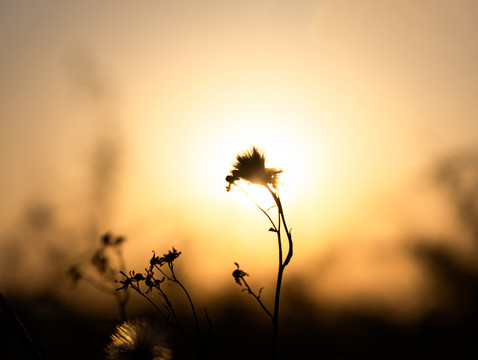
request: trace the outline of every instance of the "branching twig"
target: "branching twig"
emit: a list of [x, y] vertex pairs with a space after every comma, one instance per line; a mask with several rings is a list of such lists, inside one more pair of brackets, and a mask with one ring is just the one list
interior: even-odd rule
[[273, 315], [270, 312], [265, 306], [260, 298], [261, 293], [263, 289], [262, 287], [259, 291], [259, 294], [257, 295], [254, 293], [243, 277], [242, 281], [244, 282], [244, 284], [246, 287], [247, 288], [243, 290], [247, 290], [249, 294], [253, 296], [257, 301], [261, 307], [271, 319], [273, 319]]

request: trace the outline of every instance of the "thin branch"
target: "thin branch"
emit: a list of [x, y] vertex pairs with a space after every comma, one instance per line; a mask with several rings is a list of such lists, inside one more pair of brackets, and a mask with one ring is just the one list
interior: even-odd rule
[[278, 323], [279, 313], [280, 295], [283, 273], [285, 266], [282, 261], [283, 259], [282, 249], [281, 230], [281, 215], [280, 208], [278, 205], [278, 228], [277, 232], [278, 244], [278, 272], [276, 286], [276, 291], [274, 301], [274, 313], [272, 318], [273, 322], [272, 338], [271, 355], [272, 360], [275, 358], [276, 347], [278, 336]]
[[174, 264], [170, 263], [169, 266], [172, 275], [172, 279], [175, 283], [179, 285], [185, 294], [189, 302], [192, 311], [198, 337], [201, 349], [204, 349], [204, 345], [202, 339], [201, 333], [198, 320], [194, 306], [191, 298], [187, 290], [177, 278], [174, 272], [173, 265]]
[[256, 295], [252, 290], [248, 284], [245, 280], [243, 276], [241, 279], [246, 287], [249, 294], [251, 294], [257, 301], [261, 307], [272, 320], [273, 318], [273, 316], [260, 299], [260, 295], [262, 288], [259, 292], [259, 295]]
[[138, 293], [151, 303], [151, 304], [166, 320], [170, 325], [175, 326], [175, 325], [169, 322], [169, 316], [166, 316], [152, 300], [139, 289], [140, 288], [132, 285], [130, 286]]
[[[277, 228], [275, 224], [267, 212], [259, 205], [257, 203], [247, 192], [236, 184], [233, 184], [236, 186], [247, 195], [250, 200], [264, 213], [271, 223], [275, 231], [277, 231]], [[270, 209], [269, 207], [268, 211]]]
[[272, 196], [275, 202], [278, 207], [279, 215], [280, 213], [279, 219], [282, 219], [282, 221], [288, 240], [289, 249], [285, 260], [283, 264], [284, 267], [287, 266], [291, 259], [293, 255], [293, 245], [291, 233], [287, 227], [286, 220], [285, 222], [285, 217], [281, 202], [279, 197], [267, 184], [266, 188], [268, 189]]

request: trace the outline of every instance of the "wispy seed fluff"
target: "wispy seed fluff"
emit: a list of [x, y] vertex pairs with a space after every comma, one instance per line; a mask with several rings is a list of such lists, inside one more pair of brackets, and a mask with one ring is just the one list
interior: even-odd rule
[[115, 331], [112, 333], [110, 342], [105, 349], [106, 355], [106, 359], [111, 360], [168, 360], [172, 359], [172, 353], [165, 341], [163, 334], [149, 321], [141, 319], [137, 319], [124, 322], [116, 327]]

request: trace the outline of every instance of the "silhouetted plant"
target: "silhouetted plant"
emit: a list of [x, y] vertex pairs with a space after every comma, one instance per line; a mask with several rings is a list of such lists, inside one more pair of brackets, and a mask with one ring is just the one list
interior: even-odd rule
[[[272, 319], [272, 336], [271, 359], [275, 358], [277, 344], [280, 294], [284, 269], [289, 263], [293, 254], [293, 245], [291, 233], [287, 226], [283, 209], [279, 194], [278, 183], [279, 174], [283, 171], [273, 168], [266, 168], [265, 164], [266, 160], [265, 155], [254, 146], [249, 150], [237, 155], [236, 160], [230, 173], [226, 178], [228, 184], [225, 190], [230, 191], [233, 184], [237, 186], [236, 181], [240, 180], [244, 180], [249, 183], [263, 186], [270, 194], [274, 201], [278, 218], [277, 223], [273, 221], [268, 212], [270, 209], [265, 210], [261, 207], [253, 200], [255, 205], [259, 208], [268, 219], [272, 226], [269, 231], [276, 233], [278, 242], [278, 252], [279, 262], [273, 310], [272, 313], [267, 309], [260, 298], [262, 288], [257, 294], [250, 288], [244, 277], [249, 275], [241, 270], [236, 262], [237, 269], [233, 271], [233, 276], [237, 284], [243, 287], [248, 293], [254, 297], [264, 311]], [[283, 247], [281, 234], [284, 230], [288, 243], [288, 251], [284, 260], [283, 256]]]
[[237, 284], [244, 287], [243, 291], [246, 291], [255, 298], [261, 307], [272, 320], [273, 316], [270, 312], [265, 306], [260, 298], [263, 288], [260, 288], [258, 293], [257, 294], [251, 289], [249, 285], [244, 278], [244, 277], [249, 275], [242, 270], [241, 270], [238, 263], [233, 263], [236, 265], [237, 269], [233, 271], [233, 273], [232, 274]]
[[[179, 330], [180, 332], [199, 358], [205, 359], [207, 354], [210, 336], [211, 326], [211, 322], [205, 309], [205, 315], [207, 319], [209, 328], [207, 339], [203, 339], [195, 307], [190, 295], [186, 288], [177, 277], [174, 270], [174, 262], [182, 253], [173, 247], [168, 253], [159, 257], [153, 252], [149, 267], [145, 269], [145, 273], [136, 273], [133, 271], [129, 271], [128, 276], [125, 272], [121, 271], [124, 279], [118, 282], [123, 285], [116, 290], [126, 290], [131, 288], [147, 300], [158, 312], [166, 321], [167, 324]], [[197, 340], [194, 341], [182, 325], [177, 315], [177, 312], [166, 291], [165, 285], [176, 284], [185, 295], [189, 303], [195, 326]], [[155, 303], [152, 299], [152, 292], [156, 292], [161, 297], [161, 304]], [[166, 269], [163, 265], [167, 265]]]
[[83, 279], [92, 286], [101, 291], [112, 295], [117, 299], [119, 310], [121, 320], [126, 320], [126, 306], [129, 296], [129, 292], [117, 292], [115, 283], [118, 279], [117, 276], [121, 271], [125, 271], [125, 263], [121, 245], [126, 239], [121, 236], [114, 236], [108, 232], [101, 236], [100, 241], [100, 246], [93, 254], [90, 259], [89, 263], [79, 264], [71, 266], [68, 271], [68, 274], [75, 283]]

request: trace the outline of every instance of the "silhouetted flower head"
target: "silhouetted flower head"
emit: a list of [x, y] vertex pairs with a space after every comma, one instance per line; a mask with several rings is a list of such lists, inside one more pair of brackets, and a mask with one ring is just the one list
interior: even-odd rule
[[154, 273], [151, 268], [146, 270], [145, 284], [148, 288], [145, 293], [147, 294], [151, 292], [153, 288], [155, 288], [160, 289], [161, 284], [165, 279], [164, 275], [162, 279], [157, 279], [154, 277]]
[[117, 326], [114, 332], [111, 336], [111, 341], [107, 346], [105, 350], [108, 360], [168, 360], [172, 359], [172, 353], [165, 342], [163, 334], [154, 326], [149, 322], [145, 320], [139, 320], [137, 319], [125, 322]]
[[165, 254], [161, 257], [156, 256], [153, 251], [153, 256], [150, 261], [151, 268], [155, 265], [161, 266], [166, 263], [171, 266], [171, 265], [176, 258], [178, 258], [181, 253], [181, 252], [177, 250], [173, 247], [167, 254]]
[[234, 264], [236, 265], [237, 269], [233, 271], [233, 273], [232, 274], [235, 280], [238, 285], [242, 285], [241, 280], [243, 281], [245, 276], [248, 276], [248, 274], [241, 270], [240, 271], [239, 265], [236, 261]]
[[140, 273], [135, 274], [135, 273], [136, 272], [132, 271], [129, 272], [129, 276], [127, 275], [122, 271], [119, 272], [126, 278], [124, 280], [116, 281], [122, 284], [122, 286], [121, 287], [116, 289], [117, 290], [124, 290], [126, 291], [130, 285], [131, 287], [133, 282], [137, 282], [136, 283], [137, 286], [140, 280], [141, 281], [145, 280], [144, 276]]
[[226, 188], [228, 192], [231, 187], [235, 182], [235, 181], [243, 179], [251, 183], [265, 186], [270, 185], [274, 188], [277, 188], [278, 175], [283, 172], [274, 168], [265, 168], [265, 155], [254, 146], [249, 150], [237, 155], [236, 160], [230, 174], [225, 178], [228, 183]]

